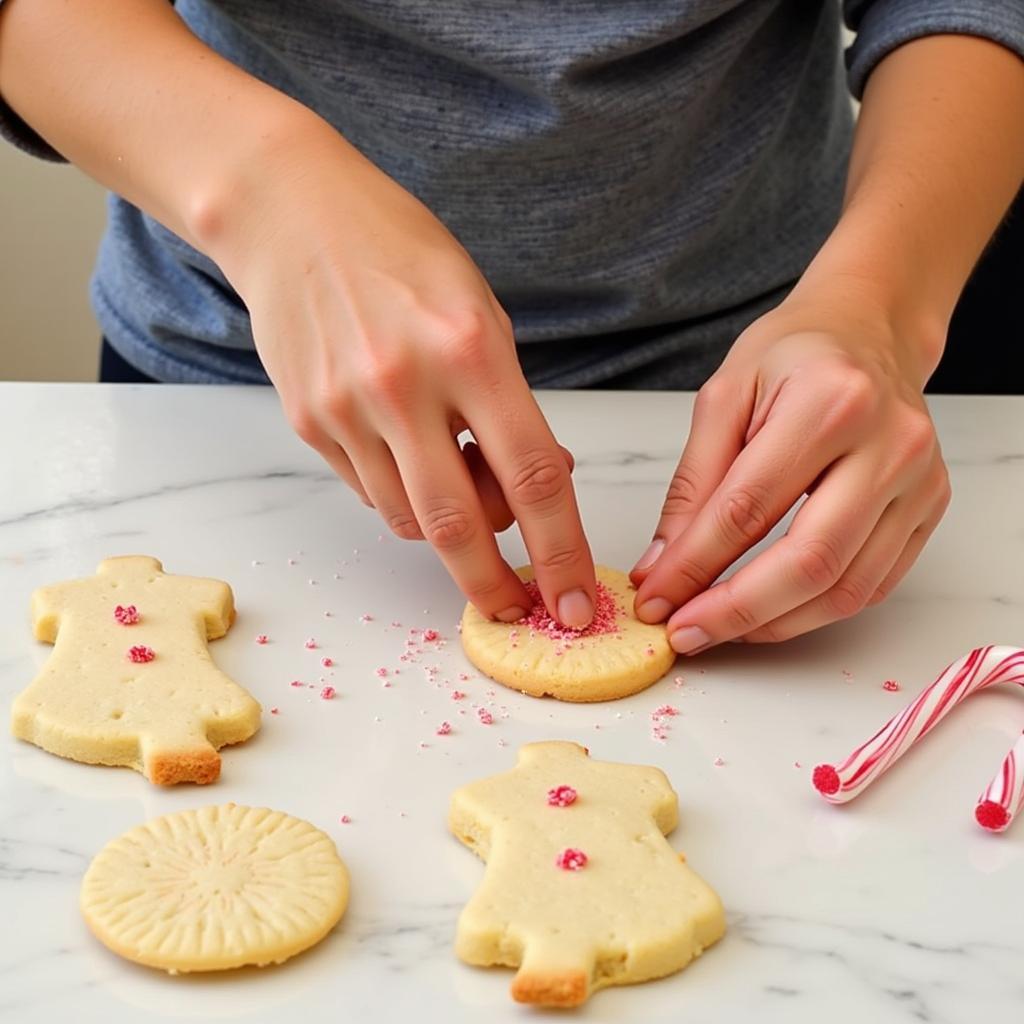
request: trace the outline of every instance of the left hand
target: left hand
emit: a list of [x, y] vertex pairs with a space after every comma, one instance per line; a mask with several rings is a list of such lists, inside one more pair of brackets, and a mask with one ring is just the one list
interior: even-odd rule
[[[680, 653], [692, 654], [724, 641], [772, 642], [787, 639], [851, 615], [882, 600], [906, 574], [943, 515], [951, 496], [948, 476], [922, 390], [938, 356], [921, 357], [930, 347], [902, 330], [852, 280], [824, 290], [802, 287], [741, 334], [720, 368], [698, 393], [689, 437], [666, 498], [652, 544], [633, 570], [637, 616], [648, 622], [666, 621], [671, 644]], [[804, 494], [810, 495], [797, 512], [786, 534], [725, 580], [711, 586], [724, 570], [767, 534]]]

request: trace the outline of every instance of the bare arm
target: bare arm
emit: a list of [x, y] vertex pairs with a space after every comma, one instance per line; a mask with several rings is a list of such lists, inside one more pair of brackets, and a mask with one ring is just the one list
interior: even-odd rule
[[[22, 119], [79, 167], [153, 216], [216, 261], [249, 308], [257, 349], [295, 429], [401, 538], [430, 540], [455, 581], [484, 614], [514, 621], [529, 609], [528, 592], [498, 550], [493, 532], [518, 519], [548, 609], [564, 623], [583, 626], [592, 618], [596, 581], [570, 478], [571, 457], [558, 446], [520, 371], [508, 318], [468, 254], [426, 207], [363, 157], [317, 115], [224, 60], [193, 36], [165, 0], [8, 0], [0, 10], [0, 92]], [[468, 425], [478, 444], [461, 452], [456, 437]]]
[[[885, 597], [909, 570], [943, 515], [950, 497], [948, 478], [922, 392], [941, 355], [950, 316], [966, 278], [1024, 177], [1024, 61], [999, 45], [968, 36], [932, 36], [900, 46], [881, 62], [868, 82], [856, 135], [843, 213], [839, 223], [788, 298], [745, 331], [697, 399], [691, 431], [650, 548], [635, 570], [638, 615], [648, 621], [667, 620], [674, 648], [693, 654], [726, 639], [777, 642], [851, 615]], [[720, 584], [711, 586], [723, 571], [767, 533], [806, 492], [787, 534]]]

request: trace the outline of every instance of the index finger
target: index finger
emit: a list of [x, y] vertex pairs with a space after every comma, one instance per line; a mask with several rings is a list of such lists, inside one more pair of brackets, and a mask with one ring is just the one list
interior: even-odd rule
[[635, 603], [637, 617], [646, 622], [661, 622], [685, 602], [709, 587], [726, 568], [766, 535], [776, 525], [827, 466], [842, 454], [841, 438], [836, 434], [824, 434], [819, 444], [806, 445], [806, 438], [812, 435], [807, 418], [813, 407], [807, 406], [799, 416], [782, 415], [768, 423], [741, 452], [727, 474], [687, 528], [666, 549], [638, 590]]
[[596, 581], [593, 559], [584, 533], [570, 471], [563, 453], [517, 366], [515, 383], [506, 383], [499, 395], [490, 394], [487, 404], [477, 403], [466, 412], [474, 435], [499, 482], [506, 499], [519, 524], [541, 595], [550, 614], [564, 625], [579, 628], [589, 624], [595, 611]]

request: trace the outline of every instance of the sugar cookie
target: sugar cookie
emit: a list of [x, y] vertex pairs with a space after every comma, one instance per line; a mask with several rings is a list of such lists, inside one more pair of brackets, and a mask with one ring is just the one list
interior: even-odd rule
[[468, 964], [519, 967], [511, 988], [516, 1001], [551, 1006], [575, 1006], [600, 987], [654, 979], [679, 970], [723, 935], [726, 921], [718, 896], [669, 845], [664, 837], [678, 822], [678, 800], [665, 775], [656, 768], [592, 761], [584, 747], [568, 742], [540, 742], [522, 746], [514, 770], [464, 786], [452, 798], [449, 817], [450, 830], [487, 862], [485, 878], [459, 917], [456, 954]]
[[158, 559], [131, 555], [102, 561], [95, 576], [38, 589], [31, 598], [35, 636], [56, 646], [34, 681], [15, 699], [12, 712], [12, 734], [60, 756], [87, 763], [131, 766], [156, 784], [210, 783], [220, 775], [219, 747], [245, 740], [259, 729], [260, 705], [243, 689], [224, 674], [211, 660], [206, 642], [224, 635], [235, 618], [231, 588], [222, 581], [165, 574]]
[[562, 700], [579, 702], [612, 700], [640, 691], [665, 675], [677, 657], [668, 642], [665, 626], [644, 624], [634, 617], [632, 609], [635, 590], [625, 573], [601, 566], [597, 567], [598, 599], [594, 621], [582, 631], [562, 627], [546, 613], [529, 566], [519, 571], [536, 603], [530, 615], [518, 622], [509, 624], [487, 620], [471, 605], [467, 605], [462, 618], [461, 639], [466, 656], [482, 672], [504, 685], [534, 696], [552, 696]]
[[91, 930], [109, 949], [130, 960], [173, 973], [216, 970], [281, 962], [319, 942], [342, 917], [348, 900], [348, 873], [330, 837], [310, 824], [278, 811], [227, 804], [169, 814], [132, 829], [105, 846], [92, 861], [82, 881], [80, 907]]

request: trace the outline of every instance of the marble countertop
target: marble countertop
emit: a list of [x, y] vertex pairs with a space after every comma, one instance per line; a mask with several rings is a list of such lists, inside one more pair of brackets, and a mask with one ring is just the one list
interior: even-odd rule
[[[240, 617], [229, 635], [212, 646], [216, 661], [269, 709], [257, 738], [225, 752], [221, 779], [214, 787], [158, 790], [132, 771], [76, 765], [7, 737], [0, 758], [0, 1021], [390, 1021], [567, 1020], [517, 1006], [507, 996], [511, 971], [466, 968], [451, 953], [456, 916], [482, 876], [482, 865], [445, 831], [447, 799], [458, 784], [511, 767], [519, 743], [546, 738], [577, 739], [598, 757], [663, 767], [680, 795], [681, 823], [671, 840], [722, 895], [730, 923], [726, 938], [686, 971], [660, 982], [600, 992], [573, 1019], [597, 1022], [962, 1022], [1019, 1017], [1024, 1007], [1024, 821], [999, 836], [982, 833], [971, 819], [975, 799], [1024, 723], [1024, 701], [1016, 691], [979, 694], [872, 790], [844, 808], [824, 804], [808, 783], [812, 765], [845, 756], [950, 661], [981, 643], [1024, 644], [1024, 398], [934, 399], [933, 407], [955, 486], [953, 507], [919, 563], [893, 599], [849, 622], [779, 647], [732, 646], [683, 663], [653, 689], [614, 704], [571, 706], [520, 696], [476, 676], [462, 657], [454, 629], [463, 603], [428, 548], [382, 536], [380, 523], [289, 433], [270, 390], [2, 384], [0, 390], [0, 690], [6, 707], [49, 653], [30, 636], [27, 601], [35, 586], [92, 573], [103, 556], [152, 553], [172, 572], [220, 577], [234, 587]], [[353, 876], [351, 905], [340, 927], [315, 949], [279, 968], [174, 978], [121, 961], [91, 938], [76, 908], [79, 880], [92, 855], [110, 838], [156, 814], [228, 800], [272, 806], [310, 820], [333, 837]], [[577, 456], [576, 480], [588, 533], [599, 561], [627, 568], [643, 550], [688, 424], [690, 395], [545, 393], [540, 399], [559, 437]], [[409, 626], [434, 627], [451, 640], [436, 658], [400, 662]], [[667, 701], [681, 709], [664, 743], [652, 738], [650, 712]], [[321, 675], [339, 692], [332, 702], [318, 699]], [[517, 537], [501, 541], [513, 562], [523, 557]], [[494, 725], [481, 725], [473, 705], [493, 709]], [[384, 688], [376, 667], [402, 668]], [[452, 721], [452, 735], [434, 735], [441, 720]], [[881, 688], [889, 678], [901, 681], [902, 694]], [[423, 669], [439, 665], [436, 687]], [[453, 684], [469, 696], [453, 703]]]

